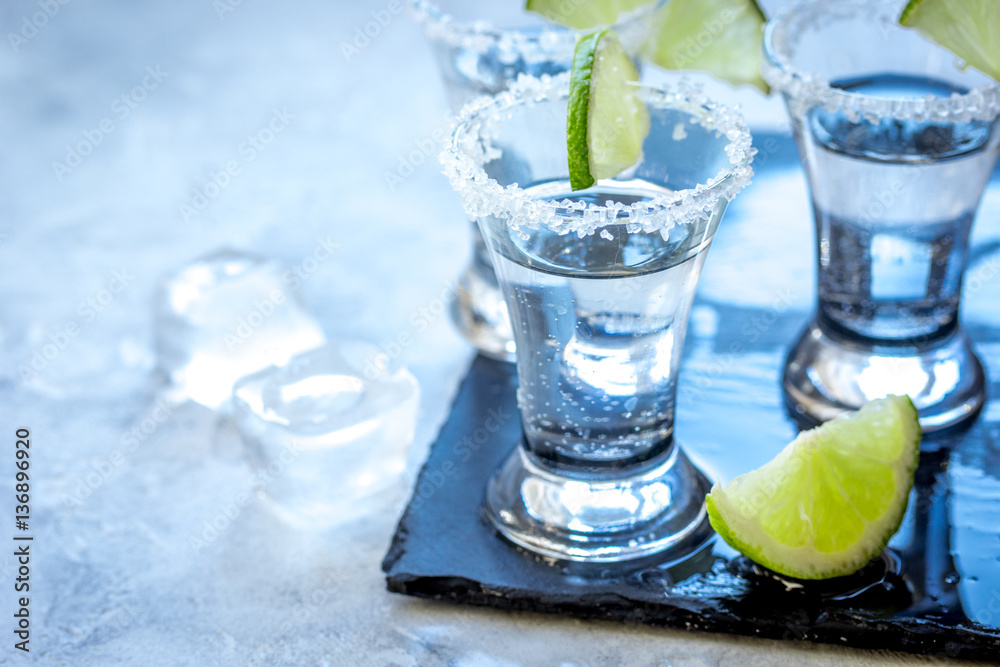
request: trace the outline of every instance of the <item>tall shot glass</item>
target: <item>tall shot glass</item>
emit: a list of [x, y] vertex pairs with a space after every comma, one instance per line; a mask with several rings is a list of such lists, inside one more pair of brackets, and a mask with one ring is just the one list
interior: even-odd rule
[[615, 562], [656, 554], [667, 561], [682, 557], [711, 537], [703, 501], [711, 485], [673, 439], [677, 379], [688, 316], [705, 255], [728, 202], [750, 181], [752, 152], [747, 127], [739, 115], [706, 99], [697, 91], [636, 87], [651, 116], [651, 129], [635, 172], [573, 193], [569, 184], [566, 144], [568, 73], [553, 78], [521, 77], [508, 92], [470, 104], [459, 118], [450, 144], [442, 154], [445, 171], [469, 214], [476, 218], [489, 248], [511, 316], [517, 348], [518, 402], [523, 438], [487, 486], [485, 514], [502, 535], [524, 548], [557, 559], [590, 562]]
[[807, 422], [822, 422], [888, 394], [908, 394], [917, 406], [924, 431], [943, 429], [974, 417], [987, 399], [984, 370], [959, 322], [959, 305], [971, 226], [1000, 149], [1000, 86], [981, 73], [957, 68], [954, 55], [895, 23], [904, 3], [893, 0], [809, 0], [776, 17], [766, 28], [764, 77], [784, 97], [810, 189], [816, 230], [818, 303], [815, 315], [788, 354], [782, 383], [789, 407]]
[[[424, 29], [432, 46], [452, 112], [457, 113], [464, 104], [481, 95], [498, 93], [520, 74], [557, 74], [570, 69], [576, 40], [580, 33], [549, 22], [537, 15], [525, 11], [521, 0], [482, 0], [476, 3], [465, 0], [410, 0], [408, 7]], [[465, 338], [487, 356], [512, 361], [515, 347], [507, 309], [485, 244], [474, 221], [471, 226], [472, 259], [460, 279], [452, 309], [452, 319]], [[620, 22], [613, 26], [627, 51], [637, 55], [649, 34], [653, 13], [667, 0], [651, 0], [648, 4], [622, 15]], [[566, 2], [566, 11], [573, 11], [583, 3]]]

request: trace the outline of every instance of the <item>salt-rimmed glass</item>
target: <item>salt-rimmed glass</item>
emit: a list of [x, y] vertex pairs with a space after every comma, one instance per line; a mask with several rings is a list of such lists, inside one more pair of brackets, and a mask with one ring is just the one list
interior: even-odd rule
[[628, 176], [600, 181], [587, 191], [569, 191], [565, 133], [568, 74], [555, 77], [521, 77], [508, 92], [471, 103], [459, 117], [451, 142], [442, 155], [445, 171], [469, 215], [476, 218], [489, 247], [511, 316], [517, 345], [518, 403], [524, 437], [488, 485], [485, 513], [503, 536], [528, 549], [559, 559], [600, 562], [634, 559], [655, 553], [665, 559], [679, 558], [698, 547], [711, 535], [703, 505], [710, 483], [673, 439], [676, 384], [688, 314], [705, 254], [728, 202], [750, 181], [752, 152], [748, 130], [739, 115], [704, 98], [697, 89], [635, 88], [651, 113], [651, 128], [640, 163]]
[[957, 319], [970, 229], [1000, 147], [1000, 85], [973, 69], [960, 70], [954, 55], [895, 23], [904, 3], [897, 0], [810, 1], [779, 14], [766, 28], [764, 78], [784, 97], [809, 184], [816, 227], [818, 270], [818, 312], [789, 352], [782, 381], [789, 406], [807, 422], [821, 422], [887, 394], [908, 394], [917, 405], [925, 432], [948, 427], [974, 417], [987, 399], [984, 371]]
[[[578, 32], [549, 22], [537, 15], [525, 11], [523, 0], [487, 0], [476, 2], [465, 0], [410, 0], [409, 9], [423, 27], [432, 45], [452, 111], [457, 112], [464, 104], [481, 95], [498, 93], [520, 74], [557, 74], [570, 69]], [[506, 307], [484, 242], [473, 222], [472, 227], [472, 260], [459, 281], [452, 310], [452, 318], [464, 336], [486, 355], [507, 360], [514, 359], [514, 342]], [[614, 28], [629, 54], [637, 54], [650, 32], [652, 14], [667, 0], [651, 0], [648, 4], [623, 15]], [[566, 11], [573, 11], [580, 3], [566, 2]]]

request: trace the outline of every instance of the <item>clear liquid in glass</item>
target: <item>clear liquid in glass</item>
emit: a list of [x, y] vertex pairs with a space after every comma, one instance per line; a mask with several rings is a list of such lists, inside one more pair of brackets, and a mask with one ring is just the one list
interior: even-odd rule
[[[944, 123], [880, 119], [876, 122], [850, 120], [843, 112], [830, 112], [817, 107], [806, 118], [811, 138], [805, 159], [810, 175], [818, 240], [818, 323], [827, 330], [884, 344], [920, 344], [944, 338], [957, 329], [961, 284], [975, 207], [990, 172], [987, 163], [995, 158], [987, 148], [992, 127], [986, 122]], [[875, 75], [832, 83], [835, 87], [876, 97], [906, 97], [945, 96], [966, 91], [933, 79], [895, 75]]]
[[[579, 239], [575, 234], [560, 235], [548, 229], [530, 230], [526, 241], [504, 226], [506, 236], [496, 244], [495, 266], [508, 287], [508, 302], [520, 357], [518, 397], [527, 447], [533, 454], [551, 463], [600, 468], [626, 466], [653, 458], [671, 448], [676, 381], [687, 316], [712, 233], [699, 237], [687, 226], [674, 227], [666, 239], [658, 233], [629, 233], [623, 225]], [[535, 199], [569, 200], [600, 204], [613, 200], [627, 205], [668, 191], [645, 181], [603, 181], [589, 190], [573, 193], [566, 180], [535, 183], [524, 190]], [[528, 344], [528, 340], [545, 340], [544, 345]]]

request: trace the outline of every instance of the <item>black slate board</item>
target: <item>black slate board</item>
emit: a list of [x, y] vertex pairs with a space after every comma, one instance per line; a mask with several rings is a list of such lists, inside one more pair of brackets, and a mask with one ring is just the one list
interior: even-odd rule
[[[963, 431], [926, 438], [915, 488], [905, 520], [886, 553], [855, 577], [790, 589], [716, 540], [697, 556], [671, 568], [648, 562], [616, 567], [547, 562], [510, 545], [494, 533], [479, 513], [486, 481], [521, 436], [515, 401], [514, 366], [477, 357], [460, 388], [449, 417], [436, 440], [383, 563], [389, 591], [468, 604], [647, 623], [679, 628], [793, 640], [809, 640], [872, 649], [887, 649], [1000, 663], [1000, 411], [988, 404], [974, 425]], [[797, 430], [784, 409], [778, 382], [785, 349], [809, 315], [785, 306], [745, 306], [699, 298], [698, 323], [689, 330], [678, 396], [677, 435], [691, 458], [712, 476], [725, 481], [772, 458]], [[963, 316], [992, 379], [991, 396], [1000, 396], [1000, 330], [976, 322], [976, 312], [996, 312], [996, 301], [979, 297]], [[758, 169], [758, 180], [796, 179], [794, 151], [786, 137], [763, 138], [770, 164]], [[759, 224], [745, 210], [731, 210], [714, 244], [718, 247], [728, 232], [737, 243], [740, 225]], [[996, 264], [997, 241], [979, 243], [973, 266], [985, 257]], [[731, 272], [731, 266], [707, 266], [706, 271]]]

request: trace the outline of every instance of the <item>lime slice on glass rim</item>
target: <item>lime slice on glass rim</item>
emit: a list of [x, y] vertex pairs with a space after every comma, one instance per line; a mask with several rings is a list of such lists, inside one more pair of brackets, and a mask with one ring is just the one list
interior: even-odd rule
[[598, 179], [612, 178], [638, 162], [642, 154], [642, 146], [650, 127], [648, 110], [629, 81], [638, 81], [639, 73], [612, 30], [603, 29], [581, 37], [576, 44], [570, 80], [567, 126], [567, 144], [570, 184], [573, 191], [591, 187]]
[[602, 26], [610, 26], [616, 24], [622, 15], [656, 0], [526, 0], [525, 9], [538, 14], [555, 23], [578, 30], [586, 30]]
[[650, 61], [666, 69], [703, 71], [734, 85], [754, 85], [766, 94], [770, 89], [761, 74], [763, 30], [766, 18], [755, 0], [670, 0], [658, 12], [653, 36], [647, 45], [646, 54]]
[[1000, 82], [1000, 3], [995, 0], [911, 0], [904, 9], [899, 20], [900, 25], [912, 28], [928, 39], [949, 50], [960, 58], [968, 65], [976, 68]]
[[881, 553], [903, 519], [918, 462], [921, 433], [917, 411], [908, 397], [893, 396], [869, 402], [858, 411], [833, 420], [811, 430], [802, 432], [771, 461], [758, 469], [733, 479], [723, 487], [717, 482], [706, 499], [710, 523], [726, 542], [755, 562], [781, 574], [800, 579], [824, 579], [853, 574]]

